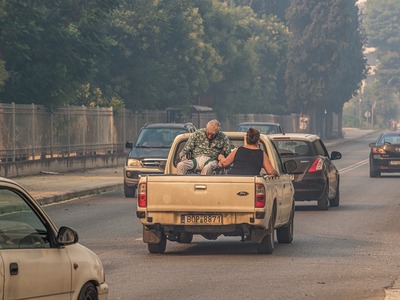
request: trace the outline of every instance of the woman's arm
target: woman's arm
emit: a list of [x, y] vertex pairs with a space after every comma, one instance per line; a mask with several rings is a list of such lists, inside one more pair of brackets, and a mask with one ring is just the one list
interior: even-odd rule
[[235, 155], [237, 150], [237, 148], [233, 150], [226, 158], [222, 158], [218, 163], [219, 167], [226, 167], [232, 164], [234, 160]]
[[278, 176], [279, 174], [273, 167], [268, 157], [264, 151], [263, 153], [263, 166], [267, 173], [267, 174], [271, 175]]

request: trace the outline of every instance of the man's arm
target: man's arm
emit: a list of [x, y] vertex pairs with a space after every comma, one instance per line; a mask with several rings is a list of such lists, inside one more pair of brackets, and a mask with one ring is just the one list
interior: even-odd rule
[[195, 140], [194, 136], [196, 135], [196, 132], [190, 136], [181, 152], [180, 152], [179, 156], [182, 161], [183, 156], [184, 157], [186, 157], [186, 155], [190, 152], [194, 150], [195, 146]]

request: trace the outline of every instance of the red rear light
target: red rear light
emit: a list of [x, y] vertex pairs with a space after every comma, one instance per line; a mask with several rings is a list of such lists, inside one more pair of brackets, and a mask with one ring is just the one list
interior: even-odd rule
[[266, 196], [265, 189], [264, 185], [262, 184], [257, 183], [255, 187], [255, 208], [261, 208], [265, 207], [266, 200]]
[[317, 157], [312, 164], [309, 169], [308, 172], [317, 172], [322, 170], [323, 168], [324, 161], [321, 158]]
[[375, 154], [386, 155], [386, 153], [384, 149], [376, 147], [373, 147], [372, 149], [372, 153]]
[[138, 187], [138, 207], [147, 207], [147, 184], [145, 183], [140, 183]]

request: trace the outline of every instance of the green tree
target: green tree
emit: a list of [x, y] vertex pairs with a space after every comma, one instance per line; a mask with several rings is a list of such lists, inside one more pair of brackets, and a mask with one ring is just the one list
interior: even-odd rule
[[223, 75], [223, 80], [213, 85], [208, 93], [215, 98], [215, 108], [219, 115], [227, 117], [232, 113], [240, 112], [245, 113], [267, 112], [271, 113], [282, 112], [282, 99], [278, 99], [278, 81], [279, 73], [283, 73], [285, 63], [285, 49], [287, 38], [287, 32], [285, 26], [273, 17], [259, 18], [249, 6], [236, 6], [232, 4], [220, 3], [210, 0], [210, 5], [206, 7], [202, 6], [200, 10], [204, 20], [207, 39], [224, 59], [220, 69]]
[[114, 91], [124, 98], [127, 107], [136, 109], [151, 108], [164, 108], [168, 106], [184, 106], [190, 104], [190, 100], [205, 92], [209, 87], [211, 83], [218, 81], [221, 77], [216, 67], [221, 63], [221, 59], [210, 44], [204, 41], [203, 21], [198, 12], [198, 8], [187, 1], [181, 0], [165, 0], [155, 1], [139, 0], [137, 1], [126, 1], [122, 7], [115, 12], [112, 31], [115, 43], [108, 72], [111, 76]]
[[391, 0], [385, 1], [370, 0], [366, 2], [365, 13], [365, 19], [366, 29], [368, 36], [368, 43], [370, 47], [376, 48], [375, 55], [377, 59], [376, 74], [371, 76], [376, 82], [373, 84], [367, 84], [367, 88], [375, 98], [368, 99], [369, 94], [365, 94], [365, 100], [371, 102], [378, 98], [378, 109], [376, 110], [377, 116], [382, 118], [382, 123], [388, 123], [383, 121], [392, 118], [399, 118], [398, 113], [398, 108], [399, 104], [395, 104], [394, 101], [398, 101], [398, 97], [394, 94], [400, 92], [400, 38], [398, 34], [400, 27], [400, 20], [399, 16], [400, 6], [400, 2]]
[[366, 60], [362, 52], [365, 40], [360, 27], [358, 10], [355, 4], [355, 0], [332, 0], [328, 1], [308, 0], [292, 0], [287, 16], [287, 20], [292, 36], [288, 53], [288, 66], [286, 71], [287, 93], [290, 111], [311, 115], [314, 126], [313, 130], [319, 129], [322, 136], [331, 135], [330, 114], [334, 112], [341, 114], [344, 103], [350, 100], [353, 95], [358, 91], [362, 80], [366, 77]]
[[72, 102], [81, 84], [90, 80], [97, 71], [97, 63], [102, 60], [108, 46], [107, 31], [110, 10], [119, 2], [111, 0], [93, 0], [81, 2], [69, 0], [24, 1], [20, 0], [2, 1], [3, 16], [0, 20], [0, 58], [4, 60], [10, 76], [0, 95], [2, 101], [11, 102], [44, 104], [48, 106], [55, 106]]

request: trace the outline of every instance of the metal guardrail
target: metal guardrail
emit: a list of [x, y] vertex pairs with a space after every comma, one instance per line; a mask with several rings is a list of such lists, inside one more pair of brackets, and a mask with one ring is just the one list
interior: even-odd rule
[[119, 143], [117, 144], [107, 144], [85, 145], [76, 145], [70, 146], [52, 147], [54, 148], [46, 147], [38, 147], [27, 149], [20, 149], [0, 150], [0, 163], [43, 159], [65, 157], [90, 156], [98, 155], [115, 154], [120, 154], [124, 153], [125, 149], [125, 143]]

